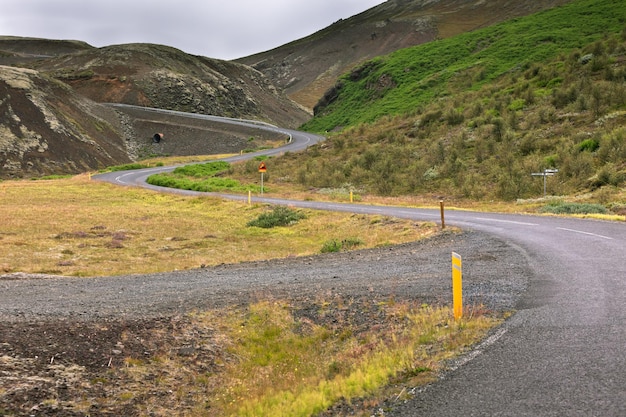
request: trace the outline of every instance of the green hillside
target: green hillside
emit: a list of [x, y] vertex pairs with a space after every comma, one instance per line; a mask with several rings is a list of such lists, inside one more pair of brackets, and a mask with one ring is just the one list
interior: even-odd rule
[[533, 63], [540, 62], [585, 46], [611, 33], [619, 33], [624, 27], [626, 20], [626, 2], [618, 0], [579, 0], [560, 7], [477, 31], [411, 48], [405, 49], [366, 63], [342, 77], [330, 98], [330, 104], [316, 108], [316, 117], [302, 127], [306, 130], [323, 132], [375, 121], [384, 115], [395, 115], [413, 111], [436, 98], [448, 96], [469, 89], [475, 89], [509, 72], [523, 72]]
[[315, 131], [343, 130], [332, 134], [327, 142], [302, 155], [288, 155], [268, 163], [273, 178], [300, 184], [313, 189], [352, 189], [358, 193], [393, 196], [430, 194], [478, 200], [510, 200], [541, 197], [544, 191], [542, 178], [530, 175], [550, 168], [559, 169], [558, 174], [547, 181], [547, 194], [575, 197], [580, 201], [599, 202], [617, 212], [626, 211], [624, 187], [626, 175], [626, 3], [619, 1], [579, 0], [565, 6], [472, 33], [401, 51], [367, 63], [341, 79], [336, 99], [324, 108], [304, 128]]

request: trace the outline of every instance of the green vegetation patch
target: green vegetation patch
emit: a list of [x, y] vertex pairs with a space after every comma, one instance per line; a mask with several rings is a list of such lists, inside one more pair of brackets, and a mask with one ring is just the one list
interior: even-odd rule
[[[402, 326], [395, 325], [369, 332], [362, 332], [347, 320], [336, 322], [325, 317], [333, 314], [334, 305], [327, 303], [320, 305], [319, 320], [294, 316], [287, 304], [262, 302], [251, 306], [245, 314], [233, 314], [229, 318], [234, 325], [225, 332], [232, 341], [230, 353], [239, 359], [237, 363], [227, 366], [220, 378], [221, 385], [212, 402], [223, 415], [252, 416], [312, 416], [322, 412], [338, 402], [368, 397], [375, 402], [377, 398], [384, 397], [384, 388], [392, 379], [425, 383], [433, 377], [432, 369], [437, 367], [437, 360], [472, 343], [497, 321], [482, 315], [458, 322], [451, 320], [450, 310], [397, 305], [391, 302], [364, 309], [360, 314], [387, 314], [402, 318]], [[198, 320], [214, 320], [211, 316], [202, 317]]]
[[541, 213], [564, 214], [605, 214], [609, 212], [604, 206], [599, 204], [579, 203], [556, 202], [545, 206], [540, 209]]
[[270, 228], [284, 226], [288, 226], [297, 223], [298, 221], [306, 218], [305, 214], [287, 207], [281, 206], [273, 207], [273, 210], [269, 212], [263, 213], [253, 220], [247, 223], [247, 226], [251, 227]]
[[[342, 77], [335, 87], [336, 99], [316, 109], [316, 117], [303, 126], [307, 130], [321, 132], [373, 122], [387, 115], [397, 115], [411, 112], [436, 98], [455, 94], [459, 89], [466, 90], [477, 89], [505, 74], [527, 69], [529, 63], [547, 60], [600, 39], [607, 33], [617, 33], [622, 30], [626, 13], [626, 3], [612, 0], [579, 0], [540, 13], [506, 22], [479, 30], [401, 50], [365, 63]], [[545, 80], [543, 87], [549, 90], [562, 84], [563, 78], [552, 77]], [[514, 107], [521, 106], [519, 101]]]
[[221, 161], [212, 162], [201, 164], [196, 164], [188, 165], [176, 168], [173, 172], [173, 175], [196, 177], [198, 178], [205, 177], [212, 177], [227, 171], [230, 167], [229, 163]]
[[347, 238], [342, 240], [334, 239], [325, 242], [322, 246], [321, 253], [328, 253], [339, 252], [343, 250], [351, 250], [355, 248], [364, 244], [364, 242], [357, 238]]
[[240, 192], [255, 191], [259, 187], [252, 185], [244, 185], [235, 179], [220, 177], [225, 173], [230, 170], [231, 166], [229, 163], [220, 161], [201, 164], [195, 164], [179, 167], [170, 173], [155, 174], [148, 177], [147, 182], [152, 185], [164, 187], [203, 192]]
[[133, 170], [137, 170], [142, 169], [149, 168], [153, 166], [163, 166], [162, 162], [155, 165], [144, 164], [140, 163], [131, 163], [129, 164], [124, 164], [116, 166], [112, 166], [105, 169], [100, 172], [113, 172]]

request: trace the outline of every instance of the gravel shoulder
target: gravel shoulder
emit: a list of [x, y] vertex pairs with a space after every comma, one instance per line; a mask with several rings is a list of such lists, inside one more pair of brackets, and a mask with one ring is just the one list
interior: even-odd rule
[[[93, 278], [72, 278], [13, 274], [0, 276], [0, 414], [7, 415], [86, 415], [61, 406], [63, 398], [84, 393], [88, 385], [90, 396], [98, 396], [98, 385], [86, 384], [84, 380], [94, 380], [112, 366], [123, 366], [124, 358], [148, 356], [165, 346], [183, 348], [194, 344], [193, 335], [183, 340], [176, 335], [188, 312], [248, 305], [252, 302], [270, 299], [287, 301], [297, 314], [309, 314], [323, 300], [343, 299], [350, 311], [340, 313], [350, 315], [364, 327], [378, 325], [363, 312], [376, 303], [392, 299], [435, 305], [451, 304], [451, 251], [463, 255], [465, 305], [481, 305], [490, 310], [500, 312], [513, 310], [526, 288], [532, 273], [525, 256], [517, 247], [483, 233], [473, 231], [457, 232], [447, 231], [435, 237], [419, 242], [367, 250], [228, 265], [160, 274]], [[92, 409], [89, 415], [106, 415], [110, 412], [133, 414], [131, 409], [100, 410]], [[52, 396], [61, 400], [52, 405], [42, 401]], [[203, 363], [212, 363], [212, 358], [204, 357]], [[211, 354], [219, 354], [217, 347]]]
[[237, 264], [158, 274], [91, 278], [21, 275], [0, 275], [0, 317], [4, 323], [34, 320], [67, 319], [91, 320], [135, 317], [150, 318], [184, 313], [197, 309], [209, 309], [246, 304], [255, 300], [271, 298], [291, 300], [295, 303], [336, 296], [352, 298], [368, 298], [375, 302], [380, 299], [417, 300], [430, 304], [445, 304], [451, 302], [451, 251], [463, 255], [464, 295], [466, 305], [482, 304], [492, 310], [501, 311], [513, 309], [517, 300], [526, 287], [530, 272], [524, 255], [516, 248], [499, 239], [475, 231], [445, 232], [430, 239], [401, 245], [365, 250]]

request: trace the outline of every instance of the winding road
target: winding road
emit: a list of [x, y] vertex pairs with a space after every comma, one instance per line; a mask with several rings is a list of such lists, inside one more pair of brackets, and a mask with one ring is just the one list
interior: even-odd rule
[[[440, 380], [418, 392], [409, 400], [383, 412], [387, 416], [626, 416], [626, 223], [553, 217], [454, 211], [447, 211], [446, 224], [489, 233], [515, 247], [526, 257], [534, 275], [513, 316], [477, 348], [459, 361], [457, 365]], [[255, 201], [273, 204], [284, 204], [304, 208], [384, 215], [420, 220], [438, 221], [440, 215], [438, 210], [302, 201], [256, 197]], [[193, 192], [167, 189], [147, 185], [144, 180], [152, 173], [174, 169], [168, 166], [137, 171], [120, 172], [97, 175], [95, 179], [127, 186], [138, 186], [185, 194], [198, 194]], [[292, 135], [292, 141], [287, 146], [264, 153], [276, 153], [300, 150], [322, 139], [316, 135], [256, 124], [261, 129], [272, 129]], [[234, 161], [255, 156], [249, 154], [226, 159]], [[247, 199], [247, 196], [229, 196], [223, 198]], [[224, 119], [224, 123], [247, 123]]]

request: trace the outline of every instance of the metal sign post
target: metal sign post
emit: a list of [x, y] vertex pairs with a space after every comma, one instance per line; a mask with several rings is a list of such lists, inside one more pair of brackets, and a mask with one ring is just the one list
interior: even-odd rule
[[544, 198], [546, 197], [547, 191], [547, 185], [546, 178], [549, 176], [554, 176], [557, 172], [558, 174], [558, 169], [544, 169], [543, 172], [539, 173], [533, 173], [530, 175], [535, 176], [542, 176], [543, 178]]
[[264, 189], [263, 191], [264, 185], [264, 174], [267, 170], [266, 164], [263, 162], [261, 162], [259, 166], [258, 170], [261, 174], [261, 195], [263, 195]]

